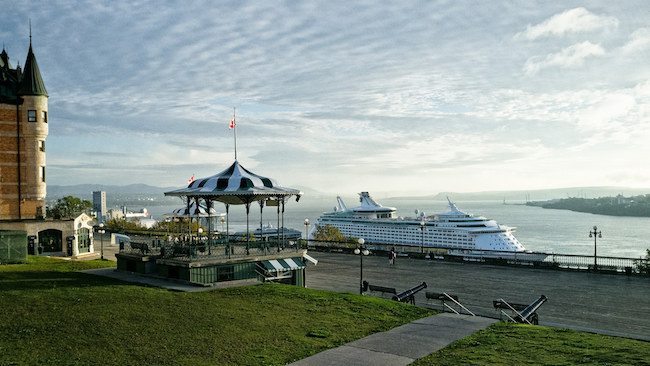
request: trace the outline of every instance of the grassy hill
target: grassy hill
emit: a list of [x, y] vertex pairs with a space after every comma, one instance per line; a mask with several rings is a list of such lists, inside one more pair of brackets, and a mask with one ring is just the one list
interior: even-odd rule
[[148, 288], [73, 271], [115, 264], [107, 261], [72, 262], [31, 256], [28, 264], [0, 266], [0, 365], [92, 365], [215, 365], [281, 365], [380, 331], [429, 315], [431, 311], [401, 303], [349, 294], [340, 294], [288, 286], [271, 284], [198, 293], [179, 293], [156, 288]]
[[[90, 261], [78, 262], [30, 256], [28, 264], [0, 266], [0, 365], [281, 365], [408, 322], [432, 314], [429, 310], [378, 298], [313, 290], [290, 286], [270, 284], [197, 293], [182, 293], [135, 285], [75, 271], [116, 265], [109, 261]], [[548, 365], [573, 364], [615, 364], [650, 365], [650, 343], [646, 342], [552, 328], [498, 323], [418, 361], [415, 365], [522, 364]]]

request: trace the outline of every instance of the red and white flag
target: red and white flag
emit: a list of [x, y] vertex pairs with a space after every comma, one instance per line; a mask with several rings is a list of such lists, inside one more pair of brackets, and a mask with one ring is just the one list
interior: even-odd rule
[[195, 178], [194, 173], [188, 180], [188, 184], [191, 184], [194, 180], [195, 182]]
[[236, 125], [235, 118], [233, 117], [230, 122], [229, 125], [229, 129], [234, 129]]

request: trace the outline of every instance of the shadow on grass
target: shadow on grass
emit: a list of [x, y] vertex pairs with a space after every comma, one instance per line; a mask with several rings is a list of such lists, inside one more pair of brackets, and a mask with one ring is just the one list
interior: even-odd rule
[[18, 271], [16, 272], [6, 271], [0, 273], [0, 291], [9, 291], [13, 290], [30, 291], [37, 291], [55, 288], [81, 288], [107, 286], [134, 285], [133, 283], [96, 275], [77, 272], [41, 271]]

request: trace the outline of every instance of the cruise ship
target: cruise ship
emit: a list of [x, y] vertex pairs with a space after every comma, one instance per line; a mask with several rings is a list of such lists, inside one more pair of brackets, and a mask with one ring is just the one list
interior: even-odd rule
[[518, 253], [526, 252], [524, 247], [513, 235], [514, 228], [508, 227], [481, 216], [474, 216], [459, 210], [453, 202], [448, 199], [448, 211], [430, 216], [416, 210], [416, 217], [398, 217], [395, 208], [383, 206], [372, 199], [368, 192], [360, 192], [360, 206], [349, 209], [340, 197], [337, 197], [337, 205], [332, 212], [322, 213], [310, 233], [310, 240], [314, 237], [318, 226], [330, 225], [339, 229], [344, 236], [362, 238], [369, 244], [387, 244], [417, 247], [421, 246], [424, 250], [431, 248], [446, 248], [449, 254], [478, 255], [496, 255], [500, 257], [508, 257]]

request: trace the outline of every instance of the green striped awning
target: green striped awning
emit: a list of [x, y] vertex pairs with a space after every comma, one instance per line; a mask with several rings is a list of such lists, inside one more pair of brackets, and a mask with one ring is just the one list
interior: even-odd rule
[[296, 270], [305, 268], [305, 265], [301, 257], [295, 257], [294, 258], [290, 258], [270, 260], [261, 261], [262, 266], [269, 272], [277, 272], [291, 270]]

